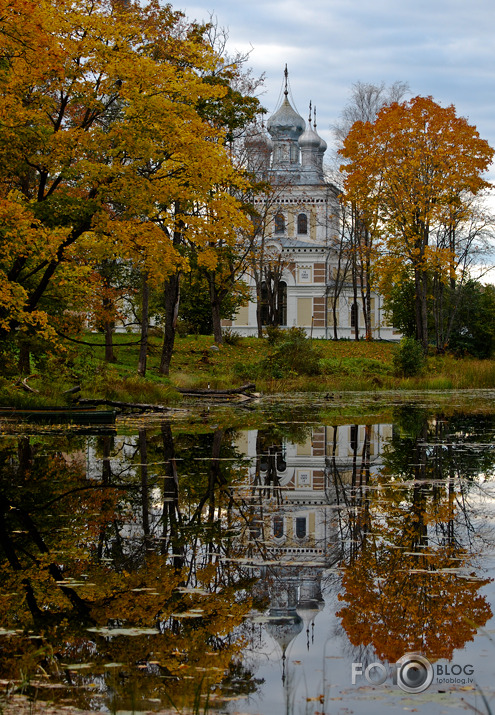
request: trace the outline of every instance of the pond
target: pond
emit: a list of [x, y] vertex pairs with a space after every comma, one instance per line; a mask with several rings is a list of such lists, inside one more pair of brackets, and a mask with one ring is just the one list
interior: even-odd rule
[[53, 712], [70, 708], [107, 713], [249, 713], [253, 715], [412, 712], [495, 712], [495, 580], [495, 392], [479, 391], [470, 393], [397, 395], [392, 393], [273, 397], [237, 406], [196, 403], [156, 416], [122, 416], [112, 428], [0, 423], [0, 504], [0, 711]]

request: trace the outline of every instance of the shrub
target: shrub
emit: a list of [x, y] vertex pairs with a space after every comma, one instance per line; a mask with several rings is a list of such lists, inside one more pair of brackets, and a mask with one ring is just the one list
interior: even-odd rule
[[238, 333], [234, 331], [227, 327], [222, 333], [225, 344], [233, 346], [239, 345], [243, 337]]
[[418, 341], [411, 337], [404, 337], [400, 342], [396, 351], [393, 357], [393, 363], [396, 374], [400, 376], [409, 377], [421, 374], [426, 364], [426, 360], [422, 346]]
[[304, 328], [293, 328], [283, 331], [283, 339], [278, 340], [271, 352], [261, 364], [261, 372], [275, 378], [285, 377], [291, 374], [310, 375], [320, 374], [320, 352], [307, 337]]
[[274, 345], [279, 342], [286, 337], [288, 331], [283, 330], [278, 326], [266, 326], [263, 331], [263, 334], [266, 338], [269, 345]]

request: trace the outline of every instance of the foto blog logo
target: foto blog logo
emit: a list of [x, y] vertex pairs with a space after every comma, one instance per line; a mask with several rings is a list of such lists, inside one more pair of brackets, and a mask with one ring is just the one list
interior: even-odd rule
[[424, 655], [416, 653], [406, 653], [395, 663], [391, 664], [387, 667], [379, 662], [372, 662], [363, 670], [363, 663], [352, 663], [352, 684], [355, 685], [358, 677], [363, 676], [368, 683], [375, 686], [382, 685], [388, 679], [391, 668], [393, 683], [398, 685], [402, 690], [408, 693], [420, 693], [426, 690], [431, 684], [436, 674], [438, 683], [462, 684], [471, 683], [475, 680], [467, 676], [471, 676], [475, 670], [471, 664], [462, 666], [458, 664], [438, 665], [434, 666]]

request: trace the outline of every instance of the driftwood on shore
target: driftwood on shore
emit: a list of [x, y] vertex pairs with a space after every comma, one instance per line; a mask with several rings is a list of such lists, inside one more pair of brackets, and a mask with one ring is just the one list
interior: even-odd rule
[[40, 394], [38, 390], [32, 387], [28, 384], [28, 380], [32, 378], [37, 376], [35, 375], [30, 375], [24, 378], [20, 377], [13, 385], [15, 387], [20, 387], [26, 391], [32, 393]]
[[247, 397], [253, 397], [252, 391], [256, 389], [255, 384], [253, 383], [249, 383], [237, 388], [223, 390], [211, 389], [210, 388], [204, 389], [176, 388], [178, 392], [185, 396], [207, 397], [211, 396], [214, 397], [225, 397], [239, 395], [243, 395]]
[[130, 409], [144, 411], [164, 412], [169, 411], [168, 407], [161, 405], [141, 403], [133, 403], [100, 398], [98, 399], [91, 399], [81, 398], [76, 401], [80, 405], [89, 405], [94, 406], [105, 405], [122, 409]]

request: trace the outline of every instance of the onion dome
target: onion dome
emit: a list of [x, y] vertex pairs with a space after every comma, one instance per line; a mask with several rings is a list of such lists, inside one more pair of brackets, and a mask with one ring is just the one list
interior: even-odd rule
[[267, 123], [267, 128], [273, 139], [288, 139], [297, 140], [303, 132], [305, 128], [305, 121], [293, 108], [290, 103], [286, 94], [283, 102], [279, 109], [270, 118]]
[[268, 153], [272, 151], [273, 147], [273, 143], [263, 127], [257, 131], [254, 131], [247, 136], [246, 135], [245, 144], [249, 150], [257, 151], [263, 153]]
[[259, 176], [263, 176], [269, 168], [271, 155], [273, 148], [273, 144], [264, 127], [257, 125], [253, 129], [245, 138], [245, 146], [248, 163], [248, 169]]
[[315, 132], [310, 125], [299, 138], [298, 143], [301, 150], [320, 150], [321, 142], [321, 138]]
[[279, 646], [284, 656], [287, 649], [290, 644], [303, 629], [303, 622], [301, 618], [297, 613], [288, 611], [282, 614], [278, 609], [270, 609], [270, 613], [271, 617], [265, 627], [266, 630]]

